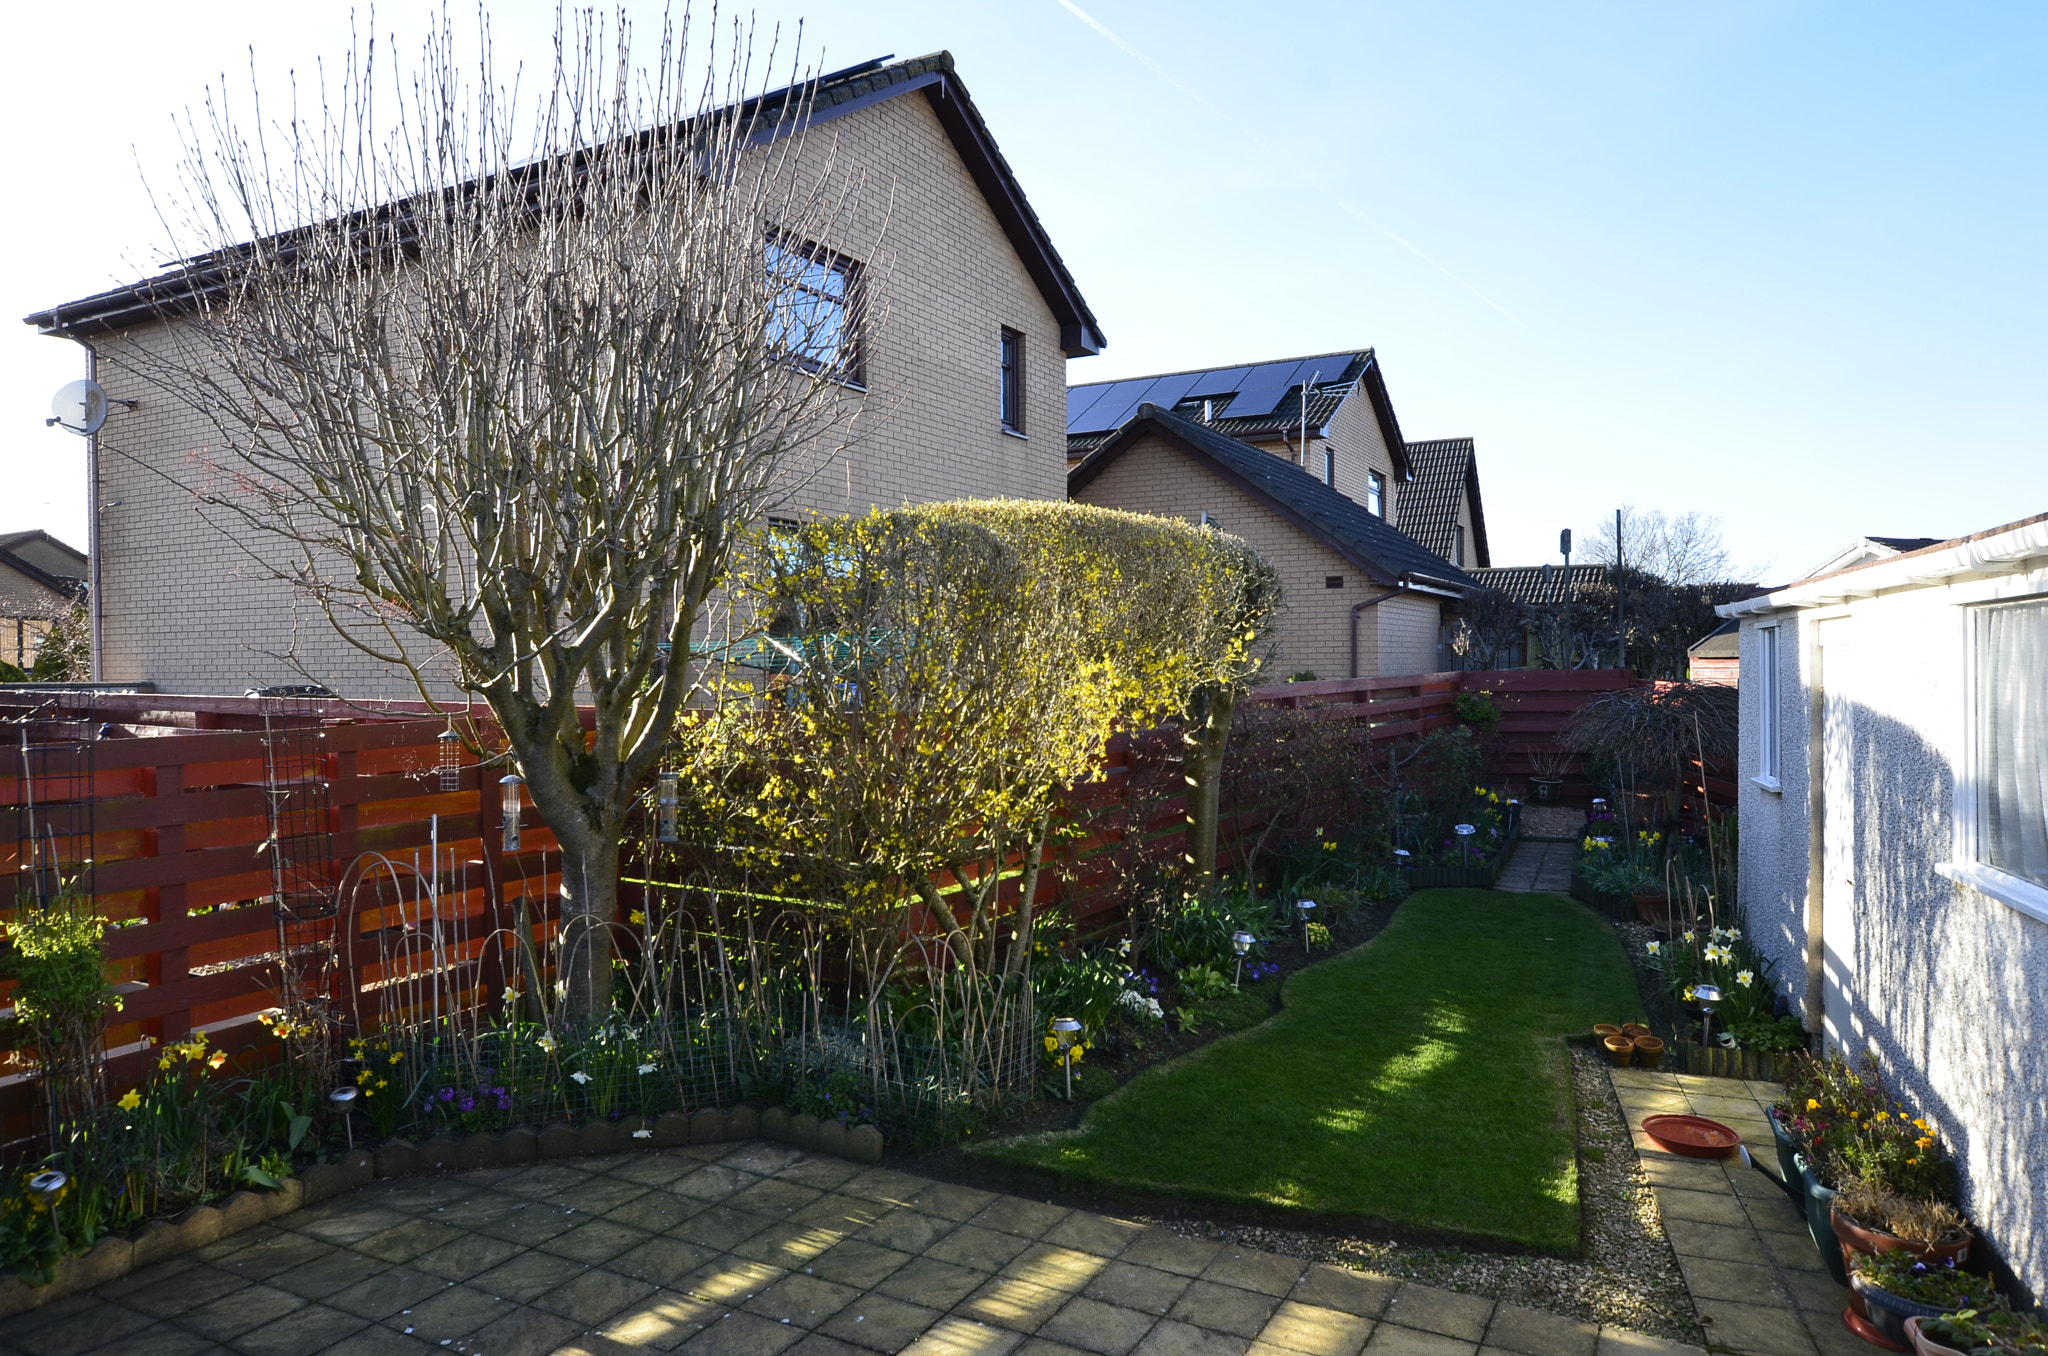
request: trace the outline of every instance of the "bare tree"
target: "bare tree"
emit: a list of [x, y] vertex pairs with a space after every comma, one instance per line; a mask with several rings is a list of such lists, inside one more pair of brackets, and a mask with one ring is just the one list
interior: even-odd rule
[[[1639, 510], [1629, 505], [1621, 508], [1621, 566], [1654, 576], [1670, 585], [1692, 585], [1724, 581], [1730, 577], [1730, 559], [1722, 539], [1720, 518], [1694, 511], [1668, 516], [1661, 510]], [[1594, 558], [1616, 565], [1616, 522], [1604, 516], [1594, 534]]]
[[1476, 589], [1467, 591], [1462, 602], [1452, 649], [1459, 656], [1461, 667], [1471, 670], [1488, 670], [1502, 667], [1507, 660], [1519, 663], [1532, 620], [1531, 609], [1505, 592], [1495, 589]]
[[238, 122], [222, 94], [188, 130], [184, 192], [166, 215], [185, 268], [162, 292], [164, 318], [128, 356], [147, 377], [193, 401], [217, 426], [234, 487], [202, 495], [224, 526], [319, 606], [350, 644], [412, 676], [430, 702], [461, 694], [487, 702], [563, 854], [562, 980], [569, 1019], [589, 1020], [607, 1009], [621, 832], [691, 690], [690, 644], [728, 568], [734, 540], [817, 457], [836, 450], [854, 412], [844, 370], [878, 278], [852, 288], [828, 245], [851, 214], [861, 185], [803, 125], [814, 84], [755, 98], [750, 34], [712, 42], [702, 77], [686, 77], [687, 25], [664, 27], [655, 64], [635, 70], [625, 25], [557, 16], [556, 64], [533, 101], [503, 92], [481, 20], [477, 68], [465, 74], [446, 28], [429, 39], [417, 68], [394, 81], [396, 117], [386, 126], [371, 74], [376, 42], [354, 54], [317, 117]]

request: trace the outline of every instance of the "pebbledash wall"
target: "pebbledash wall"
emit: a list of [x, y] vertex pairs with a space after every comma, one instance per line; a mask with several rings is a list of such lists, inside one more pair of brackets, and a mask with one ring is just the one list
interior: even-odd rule
[[[1147, 512], [1197, 523], [1208, 512], [1224, 531], [1251, 544], [1274, 565], [1281, 578], [1286, 602], [1273, 630], [1275, 656], [1267, 671], [1280, 676], [1308, 670], [1327, 680], [1350, 677], [1349, 612], [1354, 605], [1393, 592], [1369, 581], [1355, 565], [1313, 539], [1264, 503], [1155, 436], [1148, 435], [1122, 453], [1075, 496], [1079, 501], [1109, 505], [1144, 503]], [[1403, 593], [1364, 611], [1359, 620], [1359, 677], [1436, 671], [1440, 598]], [[1342, 580], [1340, 588], [1327, 587], [1331, 578]]]
[[[1065, 358], [1056, 319], [927, 99], [913, 91], [847, 114], [813, 132], [803, 154], [812, 166], [836, 151], [843, 171], [867, 175], [868, 196], [834, 247], [863, 265], [880, 301], [862, 338], [867, 392], [851, 448], [794, 474], [781, 511], [834, 513], [967, 496], [1065, 497]], [[204, 415], [142, 382], [123, 357], [163, 333], [150, 326], [95, 338], [100, 380], [112, 397], [143, 401], [110, 422], [102, 438], [104, 678], [112, 682], [147, 681], [174, 693], [239, 693], [252, 685], [305, 681], [283, 655], [292, 654], [310, 677], [352, 698], [411, 699], [418, 693], [401, 671], [368, 657], [338, 637], [315, 605], [270, 576], [273, 545], [198, 507], [194, 489], [220, 490], [232, 483], [233, 469]], [[1023, 437], [1002, 429], [999, 408], [999, 333], [1005, 326], [1025, 335], [1026, 380]]]
[[[1969, 870], [1973, 850], [1957, 833], [1958, 797], [1973, 798], [1968, 757], [1972, 609], [1989, 602], [2048, 596], [2048, 522], [2038, 520], [1799, 584], [1720, 610], [1741, 620], [1740, 892], [1745, 927], [1776, 967], [1776, 981], [1831, 1050], [1876, 1056], [1890, 1085], [1956, 1149], [1969, 1216], [2034, 1296], [2048, 1295], [2048, 1042], [2048, 920], [1973, 885], [1999, 888]], [[1777, 785], [1762, 781], [1763, 702], [1775, 686]], [[1765, 629], [1776, 630], [1776, 683], [1765, 669]]]

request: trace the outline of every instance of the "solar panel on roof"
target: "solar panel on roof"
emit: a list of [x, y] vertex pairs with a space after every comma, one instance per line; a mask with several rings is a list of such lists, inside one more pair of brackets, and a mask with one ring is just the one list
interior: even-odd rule
[[1096, 432], [1117, 428], [1130, 418], [1137, 405], [1146, 398], [1146, 392], [1158, 382], [1157, 378], [1148, 377], [1119, 382], [1099, 401], [1090, 408], [1084, 420], [1085, 427], [1076, 429], [1070, 428], [1070, 432]]
[[1085, 415], [1088, 408], [1098, 401], [1108, 388], [1107, 383], [1087, 386], [1069, 387], [1067, 395], [1067, 426], [1070, 433], [1078, 431], [1079, 422]]
[[1293, 383], [1294, 373], [1301, 365], [1300, 359], [1264, 364], [1253, 369], [1238, 387], [1238, 395], [1224, 413], [1229, 419], [1270, 414], [1281, 397]]
[[1185, 397], [1202, 374], [1182, 374], [1160, 378], [1145, 395], [1143, 399], [1168, 410]]
[[1197, 375], [1194, 383], [1180, 398], [1221, 396], [1237, 391], [1244, 377], [1253, 370], [1249, 367], [1241, 366], [1215, 370]]

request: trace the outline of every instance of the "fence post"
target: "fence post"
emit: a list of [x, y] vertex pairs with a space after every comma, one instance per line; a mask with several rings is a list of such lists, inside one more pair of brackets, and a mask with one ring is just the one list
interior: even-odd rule
[[[189, 979], [189, 947], [179, 946], [158, 951], [146, 967], [147, 982], [155, 989], [184, 985]], [[184, 882], [159, 886], [152, 892], [155, 902], [148, 914], [154, 922], [168, 922], [187, 918], [188, 888]], [[176, 798], [184, 792], [184, 766], [170, 765], [144, 771], [144, 793], [153, 799]], [[150, 854], [161, 860], [175, 860], [185, 852], [185, 824], [180, 821], [163, 824], [147, 837]], [[184, 1037], [191, 1028], [189, 1008], [164, 1013], [157, 1021], [159, 1043], [167, 1043]]]

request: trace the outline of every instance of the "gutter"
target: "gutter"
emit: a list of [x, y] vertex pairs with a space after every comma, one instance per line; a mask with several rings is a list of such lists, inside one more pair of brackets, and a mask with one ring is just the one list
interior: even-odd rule
[[1825, 606], [1872, 597], [1890, 590], [1943, 585], [1966, 576], [2022, 572], [2013, 568], [2037, 560], [2048, 568], [2048, 513], [2005, 527], [1800, 582], [1757, 597], [1715, 607], [1716, 614], [1726, 619], [1740, 619], [1782, 610]]

